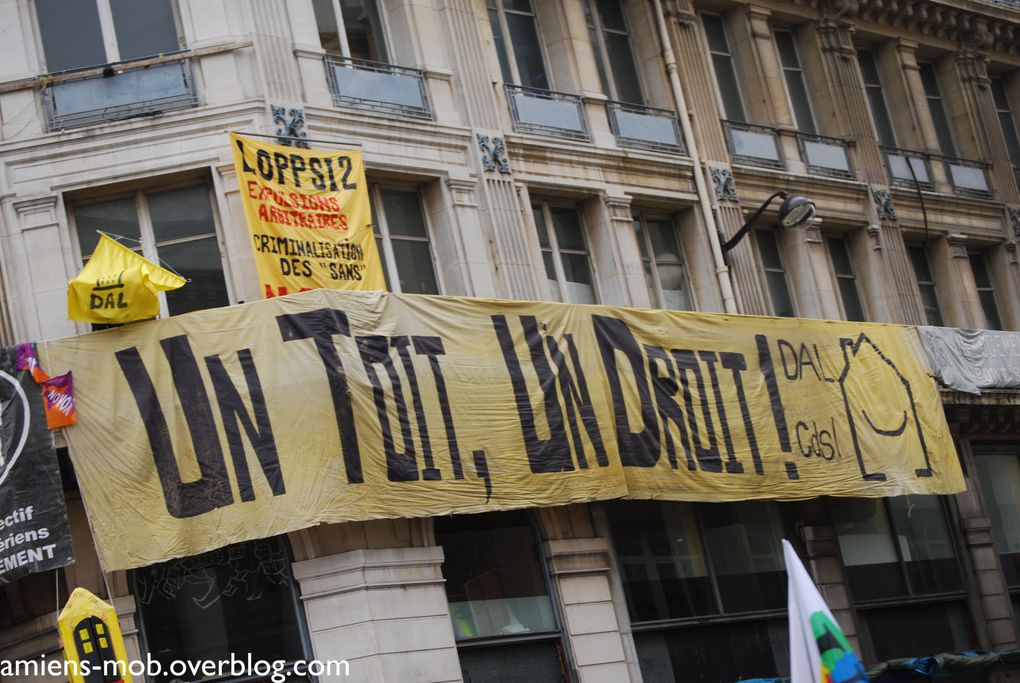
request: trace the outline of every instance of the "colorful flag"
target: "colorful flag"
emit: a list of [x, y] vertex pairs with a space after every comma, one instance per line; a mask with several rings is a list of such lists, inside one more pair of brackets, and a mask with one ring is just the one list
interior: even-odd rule
[[42, 389], [44, 405], [48, 429], [52, 430], [57, 428], [69, 426], [76, 423], [76, 408], [72, 377], [70, 370], [68, 373], [50, 378], [42, 382]]
[[40, 367], [34, 343], [22, 343], [17, 345], [16, 349], [15, 368], [19, 370], [29, 371], [34, 381], [38, 384], [51, 378]]
[[156, 292], [177, 289], [185, 285], [186, 280], [178, 275], [149, 261], [103, 233], [94, 252], [77, 277], [68, 284], [68, 318], [75, 321], [106, 324], [126, 323], [155, 317], [161, 310]]
[[783, 539], [785, 561], [788, 577], [788, 598], [791, 683], [866, 683], [868, 679], [862, 664], [847, 640], [790, 543]]

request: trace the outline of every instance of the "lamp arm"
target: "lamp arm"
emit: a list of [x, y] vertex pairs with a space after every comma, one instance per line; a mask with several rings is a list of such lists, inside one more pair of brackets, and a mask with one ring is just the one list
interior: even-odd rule
[[788, 195], [787, 191], [781, 190], [771, 195], [727, 242], [721, 247], [724, 253], [729, 251], [739, 243], [776, 197], [782, 197], [785, 199]]

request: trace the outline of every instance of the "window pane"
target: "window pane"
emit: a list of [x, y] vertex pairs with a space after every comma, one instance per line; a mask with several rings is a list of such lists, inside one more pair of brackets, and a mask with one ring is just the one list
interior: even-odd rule
[[816, 132], [810, 101], [798, 55], [793, 34], [787, 31], [776, 31], [774, 35], [779, 52], [789, 95], [798, 127], [802, 131], [812, 133]]
[[551, 245], [543, 211], [541, 206], [533, 206], [532, 210], [540, 245], [543, 248], [551, 248]]
[[564, 272], [567, 302], [579, 304], [592, 304], [597, 303], [587, 254], [580, 254], [560, 253]]
[[383, 35], [381, 22], [375, 0], [340, 0], [341, 10], [345, 30], [352, 58], [363, 59], [384, 62], [388, 61], [387, 51]]
[[312, 0], [314, 13], [321, 46], [324, 50], [333, 54], [341, 55], [341, 47], [337, 22], [333, 6], [332, 0]]
[[[138, 602], [140, 625], [152, 657], [162, 663], [165, 673], [173, 660], [229, 660], [231, 655], [242, 660], [250, 654], [254, 659], [291, 661], [306, 657], [301, 640], [294, 583], [290, 570], [291, 560], [279, 539], [267, 539], [231, 546], [204, 554], [159, 564], [133, 571], [134, 594]], [[187, 673], [181, 680], [190, 681], [203, 678], [199, 669], [197, 677]], [[155, 680], [169, 681], [170, 675]]]
[[512, 512], [435, 518], [436, 543], [444, 549], [443, 571], [448, 602], [456, 640], [462, 640], [490, 636], [556, 631], [558, 627], [548, 595], [534, 531], [525, 513]]
[[496, 50], [504, 83], [510, 84], [514, 83], [503, 32], [499, 19], [499, 12], [495, 9], [489, 9], [488, 13], [491, 31], [493, 36], [495, 50]]
[[865, 317], [859, 294], [850, 256], [845, 239], [831, 237], [826, 240], [836, 279], [846, 319], [854, 321], [865, 321]]
[[756, 236], [763, 264], [767, 268], [783, 269], [783, 265], [779, 250], [779, 246], [775, 234], [767, 231], [757, 231]]
[[933, 603], [935, 604], [899, 605], [891, 608], [860, 610], [861, 641], [865, 643], [865, 658], [871, 663], [906, 657], [925, 656], [943, 652], [958, 652], [971, 649], [972, 642], [966, 609], [962, 603]]
[[586, 246], [584, 240], [580, 217], [577, 211], [571, 208], [551, 208], [551, 213], [559, 249], [586, 251]]
[[640, 80], [633, 57], [628, 36], [624, 34], [606, 32], [604, 35], [609, 59], [617, 91], [616, 96], [620, 101], [637, 104], [643, 104], [643, 99], [640, 86]]
[[553, 255], [551, 251], [543, 251], [542, 255], [549, 286], [551, 299], [554, 301], [563, 302], [562, 295], [560, 290], [555, 268]]
[[110, 6], [113, 16], [119, 52], [121, 61], [174, 52], [180, 49], [180, 44], [170, 0], [110, 0]]
[[880, 144], [896, 147], [895, 135], [882, 90], [882, 85], [877, 66], [873, 53], [862, 49], [857, 52], [859, 64], [865, 85], [871, 111], [877, 131]]
[[985, 317], [987, 329], [1001, 330], [1002, 326], [987, 265], [983, 254], [970, 254], [969, 258], [973, 275], [975, 279], [979, 297]]
[[551, 639], [520, 643], [506, 642], [486, 647], [465, 647], [458, 651], [463, 680], [479, 682], [488, 681], [494, 682], [501, 681], [562, 681], [565, 665], [560, 650], [560, 643], [558, 639]]
[[705, 14], [702, 17], [710, 50], [714, 52], [729, 53], [729, 48], [723, 23], [721, 17], [715, 15]]
[[626, 25], [620, 0], [596, 0], [596, 4], [599, 12], [599, 16], [603, 28], [626, 31]]
[[772, 307], [772, 315], [779, 317], [795, 317], [795, 312], [792, 300], [784, 273], [771, 271], [766, 273], [766, 280], [770, 296]]
[[394, 239], [391, 240], [401, 291], [405, 293], [438, 294], [438, 288], [428, 242], [413, 240]]
[[607, 504], [606, 508], [615, 549], [619, 561], [631, 619], [637, 622], [706, 615], [718, 613], [708, 572], [708, 567], [695, 520], [693, 506], [689, 504], [642, 501], [627, 501]]
[[786, 603], [786, 579], [781, 542], [783, 535], [777, 508], [774, 504], [761, 502], [741, 502], [724, 504], [705, 504], [697, 507], [704, 533], [704, 541], [712, 563], [724, 612], [731, 613], [754, 611], [784, 607]]
[[544, 89], [549, 88], [537, 32], [533, 16], [510, 13], [505, 14], [516, 63], [520, 78], [520, 85]]
[[117, 200], [79, 207], [74, 210], [78, 239], [83, 259], [87, 259], [92, 253], [99, 241], [98, 230], [117, 236], [130, 238], [124, 244], [130, 248], [137, 248], [140, 237], [140, 229], [134, 197]]
[[693, 307], [690, 295], [685, 266], [676, 236], [676, 229], [670, 221], [649, 221], [648, 227], [656, 262], [656, 268], [663, 295], [662, 307], [674, 310], [689, 310]]
[[391, 235], [409, 236], [427, 238], [428, 234], [422, 210], [420, 197], [417, 191], [410, 190], [382, 189], [380, 192], [388, 229]]
[[227, 293], [221, 259], [216, 238], [211, 237], [172, 245], [166, 245], [159, 248], [159, 259], [189, 281], [185, 286], [179, 289], [166, 292], [169, 315], [177, 315], [192, 311], [228, 305], [230, 303]]
[[837, 282], [845, 316], [847, 320], [852, 321], [865, 322], [867, 318], [864, 312], [855, 280], [848, 278], [838, 278]]
[[932, 495], [914, 495], [888, 499], [892, 523], [907, 571], [911, 589], [914, 594], [935, 593], [962, 590], [963, 585], [940, 498]]
[[685, 683], [726, 683], [757, 677], [768, 679], [789, 675], [789, 650], [788, 627], [785, 618], [723, 624], [695, 625], [674, 629], [637, 632], [633, 633], [643, 681], [681, 681]]
[[839, 545], [851, 590], [855, 599], [861, 601], [907, 595], [908, 591], [900, 566], [891, 526], [884, 505], [877, 499], [832, 498], [829, 502], [830, 513], [838, 538]]
[[97, 7], [94, 0], [36, 0], [37, 15], [45, 55], [47, 71], [52, 72], [105, 64], [109, 61], [105, 53]]
[[909, 254], [914, 269], [925, 314], [927, 325], [942, 326], [942, 319], [934, 279], [932, 275], [925, 248], [918, 246], [908, 247]]
[[[984, 508], [991, 521], [993, 538], [1000, 557], [1008, 586], [1020, 586], [1020, 456], [1009, 447], [991, 448], [992, 453], [982, 453], [975, 445], [976, 463], [981, 484]], [[997, 455], [996, 451], [1007, 451]]]
[[739, 122], [746, 122], [746, 116], [744, 111], [732, 58], [728, 56], [713, 54], [712, 59], [714, 70], [722, 101], [724, 110], [723, 114], [726, 119]]
[[203, 185], [147, 195], [150, 217], [152, 221], [154, 236], [157, 244], [181, 238], [210, 234], [216, 234], [207, 187]]

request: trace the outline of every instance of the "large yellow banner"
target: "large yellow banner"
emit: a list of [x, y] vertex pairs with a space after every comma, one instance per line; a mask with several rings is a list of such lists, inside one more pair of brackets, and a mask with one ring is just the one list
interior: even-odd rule
[[356, 151], [329, 152], [276, 145], [230, 134], [235, 166], [259, 277], [266, 298], [320, 288], [374, 291], [386, 289], [384, 274], [374, 238], [367, 184], [361, 153]]
[[944, 493], [963, 490], [962, 476], [934, 382], [928, 375], [915, 329], [899, 326], [358, 292], [318, 291], [170, 318], [39, 345], [43, 363], [51, 372], [75, 371], [79, 422], [66, 433], [104, 566], [109, 570], [139, 566], [325, 522], [472, 512], [624, 497], [703, 501]]

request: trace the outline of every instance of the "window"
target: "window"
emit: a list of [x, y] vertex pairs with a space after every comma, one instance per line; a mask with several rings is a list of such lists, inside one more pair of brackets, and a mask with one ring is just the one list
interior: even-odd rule
[[776, 30], [774, 34], [779, 53], [788, 95], [797, 126], [800, 131], [813, 134], [817, 132], [805, 78], [798, 54], [795, 38], [792, 32], [784, 30]]
[[876, 130], [880, 144], [891, 147], [895, 147], [897, 143], [887, 104], [884, 95], [883, 88], [874, 54], [868, 49], [858, 49], [857, 54], [865, 89]]
[[387, 285], [390, 291], [401, 293], [438, 294], [440, 290], [432, 256], [428, 227], [419, 192], [415, 190], [374, 186], [372, 190], [374, 203], [375, 231], [377, 248], [384, 263]]
[[37, 15], [47, 69], [50, 73], [96, 66], [179, 51], [180, 45], [174, 15], [170, 0], [36, 0]]
[[72, 212], [83, 262], [88, 260], [99, 240], [98, 230], [124, 239], [120, 241], [149, 260], [169, 268], [186, 278], [189, 282], [180, 289], [160, 293], [162, 315], [177, 315], [191, 311], [228, 305], [230, 301], [225, 280], [208, 186], [203, 184], [156, 192], [140, 191], [120, 198], [89, 204], [75, 202]]
[[644, 680], [729, 681], [787, 674], [788, 652], [786, 609], [786, 579], [781, 542], [786, 527], [778, 504], [758, 501], [722, 504], [697, 504], [643, 501], [609, 502], [605, 507], [628, 606], [639, 662]]
[[991, 521], [993, 540], [998, 553], [1006, 583], [1009, 588], [1014, 606], [1014, 616], [1020, 626], [1020, 553], [1020, 450], [1016, 445], [987, 443], [973, 446], [985, 513]]
[[971, 253], [969, 259], [972, 271], [977, 288], [979, 298], [985, 318], [987, 329], [1002, 330], [1003, 328], [985, 256], [979, 253]]
[[938, 140], [941, 153], [949, 156], [956, 156], [956, 150], [944, 101], [941, 91], [935, 65], [927, 62], [921, 62], [919, 66], [920, 74], [926, 97]]
[[925, 318], [926, 324], [933, 326], [943, 326], [943, 321], [935, 283], [926, 247], [916, 246], [908, 246], [908, 253], [914, 270]]
[[725, 119], [740, 122], [747, 122], [735, 68], [733, 55], [731, 54], [724, 24], [720, 16], [703, 13], [702, 18], [711, 57], [712, 65]]
[[443, 572], [449, 608], [464, 680], [507, 680], [509, 671], [528, 680], [564, 681], [565, 663], [557, 616], [549, 594], [538, 536], [527, 512], [508, 512], [435, 518], [436, 543], [444, 550]]
[[[311, 657], [305, 643], [298, 591], [291, 573], [291, 561], [284, 543], [277, 537], [230, 546], [200, 555], [174, 560], [131, 571], [133, 592], [138, 604], [139, 628], [150, 655], [162, 664], [163, 676], [154, 680], [170, 681], [168, 670], [171, 662], [177, 660], [193, 662], [252, 658], [258, 660], [293, 662]], [[200, 670], [180, 676], [175, 680], [194, 681], [204, 678]]]
[[[587, 21], [590, 40], [594, 51], [597, 66], [605, 94], [612, 99], [632, 104], [642, 104], [644, 100], [641, 92], [640, 81], [632, 50], [624, 11], [620, 0], [582, 0]], [[591, 11], [594, 2], [596, 12]]]
[[551, 206], [545, 202], [532, 206], [532, 210], [552, 299], [567, 303], [590, 304], [598, 303], [598, 299], [582, 222], [578, 210], [574, 207]]
[[796, 312], [786, 277], [786, 271], [782, 258], [777, 235], [773, 230], [756, 230], [755, 235], [770, 301], [773, 315], [781, 317], [796, 317]]
[[866, 317], [859, 292], [848, 245], [844, 238], [835, 236], [827, 236], [826, 242], [836, 281], [845, 319], [852, 321], [866, 321]]
[[690, 310], [694, 308], [677, 229], [671, 220], [663, 219], [650, 219], [642, 215], [634, 218], [633, 222], [640, 251], [646, 280], [651, 300], [655, 307], [676, 310]]
[[313, 6], [322, 48], [330, 53], [344, 57], [381, 62], [387, 62], [388, 58], [383, 27], [375, 0], [313, 0]]
[[972, 645], [962, 577], [942, 500], [937, 496], [904, 496], [895, 498], [871, 499], [830, 498], [830, 515], [834, 525], [851, 592], [858, 610], [862, 646], [866, 662], [880, 662], [895, 658], [966, 650]]
[[1004, 79], [993, 77], [990, 82], [994, 101], [999, 121], [1003, 134], [1010, 160], [1015, 169], [1020, 169], [1020, 140], [1007, 95]]
[[543, 89], [550, 89], [550, 83], [548, 78], [534, 12], [530, 0], [487, 0], [488, 13], [495, 46], [499, 59], [504, 83]]

